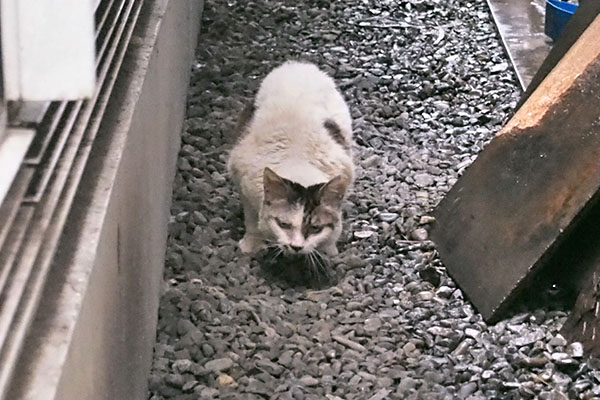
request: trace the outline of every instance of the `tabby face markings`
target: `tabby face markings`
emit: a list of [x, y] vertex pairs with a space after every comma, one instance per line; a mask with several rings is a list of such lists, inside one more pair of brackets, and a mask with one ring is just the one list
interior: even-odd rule
[[307, 188], [281, 177], [266, 167], [264, 175], [265, 195], [263, 207], [263, 216], [266, 220], [275, 240], [280, 247], [290, 254], [306, 254], [314, 251], [328, 241], [340, 223], [340, 215], [341, 199], [343, 195], [342, 186], [338, 177], [325, 184], [314, 185]]

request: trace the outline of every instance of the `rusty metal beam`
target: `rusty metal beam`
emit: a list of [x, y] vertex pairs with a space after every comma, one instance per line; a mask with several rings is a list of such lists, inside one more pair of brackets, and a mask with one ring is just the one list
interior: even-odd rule
[[512, 118], [466, 171], [434, 212], [436, 219], [432, 235], [448, 271], [486, 320], [493, 322], [528, 285], [537, 272], [551, 264], [560, 246], [573, 232], [588, 203], [600, 189], [600, 73], [600, 17], [597, 16]]

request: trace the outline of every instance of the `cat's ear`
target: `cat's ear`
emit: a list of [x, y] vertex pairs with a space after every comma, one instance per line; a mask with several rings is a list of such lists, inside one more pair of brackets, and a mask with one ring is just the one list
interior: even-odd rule
[[269, 204], [270, 203], [277, 200], [287, 199], [288, 193], [288, 188], [286, 182], [270, 168], [266, 167], [263, 172], [264, 198], [265, 203]]
[[320, 202], [329, 206], [336, 208], [340, 208], [347, 188], [349, 184], [349, 180], [345, 177], [341, 175], [338, 175], [323, 186], [319, 192], [320, 196]]

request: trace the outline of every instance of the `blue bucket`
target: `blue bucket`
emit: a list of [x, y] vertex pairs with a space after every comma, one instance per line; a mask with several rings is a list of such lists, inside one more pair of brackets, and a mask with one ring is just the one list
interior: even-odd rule
[[554, 40], [556, 40], [571, 16], [572, 16], [579, 5], [559, 0], [546, 0], [545, 25], [545, 34]]

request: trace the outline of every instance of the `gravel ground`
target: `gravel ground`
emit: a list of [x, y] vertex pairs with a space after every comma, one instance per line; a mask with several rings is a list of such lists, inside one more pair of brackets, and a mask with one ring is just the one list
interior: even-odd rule
[[[189, 92], [189, 101], [174, 187], [163, 292], [148, 397], [152, 399], [471, 399], [571, 399], [600, 397], [600, 360], [584, 360], [580, 344], [568, 344], [557, 332], [566, 318], [563, 311], [541, 310], [516, 315], [493, 326], [486, 325], [448, 277], [427, 234], [430, 212], [509, 116], [519, 96], [517, 82], [501, 46], [484, 0], [384, 0], [294, 1], [286, 0], [226, 1], [208, 0]], [[358, 177], [346, 208], [345, 235], [339, 244], [341, 255], [331, 261], [333, 284], [317, 286], [297, 267], [264, 268], [260, 262], [242, 255], [236, 245], [243, 232], [240, 200], [226, 174], [225, 163], [236, 118], [269, 70], [290, 57], [314, 61], [334, 76], [349, 104], [353, 115], [356, 141], [355, 152]]]

